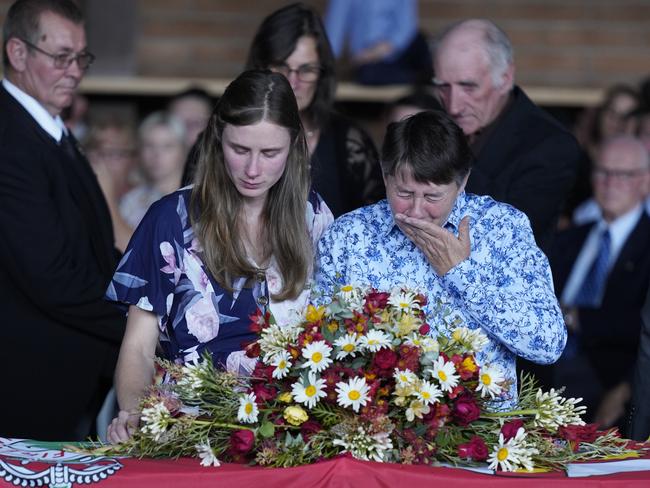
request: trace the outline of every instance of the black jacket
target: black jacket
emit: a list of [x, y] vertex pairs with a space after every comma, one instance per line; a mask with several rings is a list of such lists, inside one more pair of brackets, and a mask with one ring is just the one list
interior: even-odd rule
[[512, 205], [525, 213], [529, 218], [538, 245], [546, 251], [552, 239], [558, 219], [569, 191], [573, 185], [579, 162], [584, 155], [573, 136], [548, 114], [534, 104], [519, 87], [514, 87], [512, 102], [490, 130], [488, 138], [482, 146], [474, 164], [465, 191], [482, 195], [488, 195], [495, 199]]
[[109, 211], [94, 173], [83, 155], [72, 158], [43, 130], [26, 110], [0, 84], [0, 309], [2, 314], [0, 368], [3, 372], [3, 399], [0, 403], [0, 436], [63, 440], [79, 438], [77, 425], [97, 396], [102, 378], [111, 378], [124, 328], [124, 315], [102, 299], [116, 264], [113, 235]]

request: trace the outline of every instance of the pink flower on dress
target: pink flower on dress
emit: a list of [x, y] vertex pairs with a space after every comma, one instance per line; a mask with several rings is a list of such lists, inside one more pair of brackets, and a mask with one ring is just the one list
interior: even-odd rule
[[164, 240], [159, 247], [163, 260], [168, 264], [160, 269], [162, 272], [174, 275], [174, 282], [177, 283], [180, 278], [181, 272], [177, 265], [176, 260], [175, 252], [173, 246], [168, 242]]
[[266, 272], [266, 278], [268, 290], [271, 294], [276, 294], [280, 291], [281, 285], [281, 279], [277, 271], [274, 260], [273, 262]]
[[217, 336], [219, 331], [219, 317], [209, 297], [203, 297], [192, 305], [186, 312], [185, 317], [188, 329], [191, 334], [196, 337], [199, 342], [204, 343], [208, 342]]
[[208, 277], [203, 268], [201, 263], [195, 255], [188, 253], [186, 253], [184, 261], [184, 268], [185, 273], [193, 285], [194, 289], [205, 295], [212, 291], [213, 291]]

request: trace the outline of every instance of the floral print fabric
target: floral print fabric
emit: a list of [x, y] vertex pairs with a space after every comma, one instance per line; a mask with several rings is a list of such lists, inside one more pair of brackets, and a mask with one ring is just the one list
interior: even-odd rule
[[547, 258], [536, 245], [528, 219], [523, 213], [510, 206], [485, 197], [460, 193], [444, 228], [457, 235], [459, 222], [466, 215], [470, 217], [471, 256], [442, 276], [438, 276], [428, 263], [424, 255], [400, 230], [395, 223], [387, 200], [356, 210], [336, 220], [325, 233], [319, 245], [316, 261], [314, 297], [321, 302], [330, 296], [337, 285], [372, 286], [383, 291], [402, 285], [427, 294], [429, 300], [425, 310], [429, 318], [433, 336], [446, 333], [458, 319], [471, 329], [482, 328], [491, 341], [478, 357], [482, 364], [498, 365], [512, 386], [503, 406], [512, 406], [516, 398], [516, 355], [541, 364], [552, 363], [558, 359], [566, 343], [566, 331], [559, 306], [554, 293], [550, 269]]
[[[193, 232], [188, 211], [191, 189], [187, 188], [171, 194], [153, 204], [134, 234], [105, 294], [109, 300], [137, 306], [157, 314], [160, 333], [160, 342], [166, 358], [179, 362], [197, 361], [206, 349], [212, 353], [214, 363], [234, 372], [251, 373], [256, 361], [245, 356], [243, 348], [257, 337], [249, 330], [250, 316], [259, 310], [264, 313], [269, 309], [279, 324], [287, 321], [304, 308], [309, 298], [309, 290], [305, 289], [295, 301], [274, 302], [269, 294], [279, 290], [282, 284], [276, 263], [272, 260], [266, 272], [260, 272], [254, 280], [236, 279], [232, 285], [234, 291], [230, 293], [219, 286], [201, 261], [201, 247]], [[307, 205], [306, 219], [314, 246], [324, 230], [333, 220], [332, 214], [318, 195], [312, 192]]]

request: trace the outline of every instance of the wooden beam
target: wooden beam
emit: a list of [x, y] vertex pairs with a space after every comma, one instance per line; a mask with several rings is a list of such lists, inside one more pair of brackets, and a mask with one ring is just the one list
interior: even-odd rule
[[[92, 95], [157, 96], [171, 96], [190, 87], [201, 87], [214, 96], [220, 96], [230, 81], [226, 79], [202, 79], [180, 78], [93, 76], [88, 76], [82, 81], [81, 92]], [[597, 105], [602, 99], [604, 90], [599, 88], [591, 88], [523, 86], [524, 90], [538, 104], [548, 106], [590, 106]], [[389, 103], [409, 93], [411, 87], [400, 85], [396, 85], [376, 87], [360, 85], [348, 82], [340, 82], [338, 86], [336, 97], [337, 101]]]

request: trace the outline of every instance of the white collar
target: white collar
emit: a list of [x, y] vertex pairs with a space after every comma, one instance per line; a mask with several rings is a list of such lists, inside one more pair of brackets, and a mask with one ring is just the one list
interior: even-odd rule
[[67, 133], [63, 121], [59, 115], [52, 117], [43, 106], [37, 100], [20, 89], [6, 78], [3, 78], [2, 83], [7, 92], [16, 99], [35, 120], [55, 141], [59, 142], [64, 132]]

